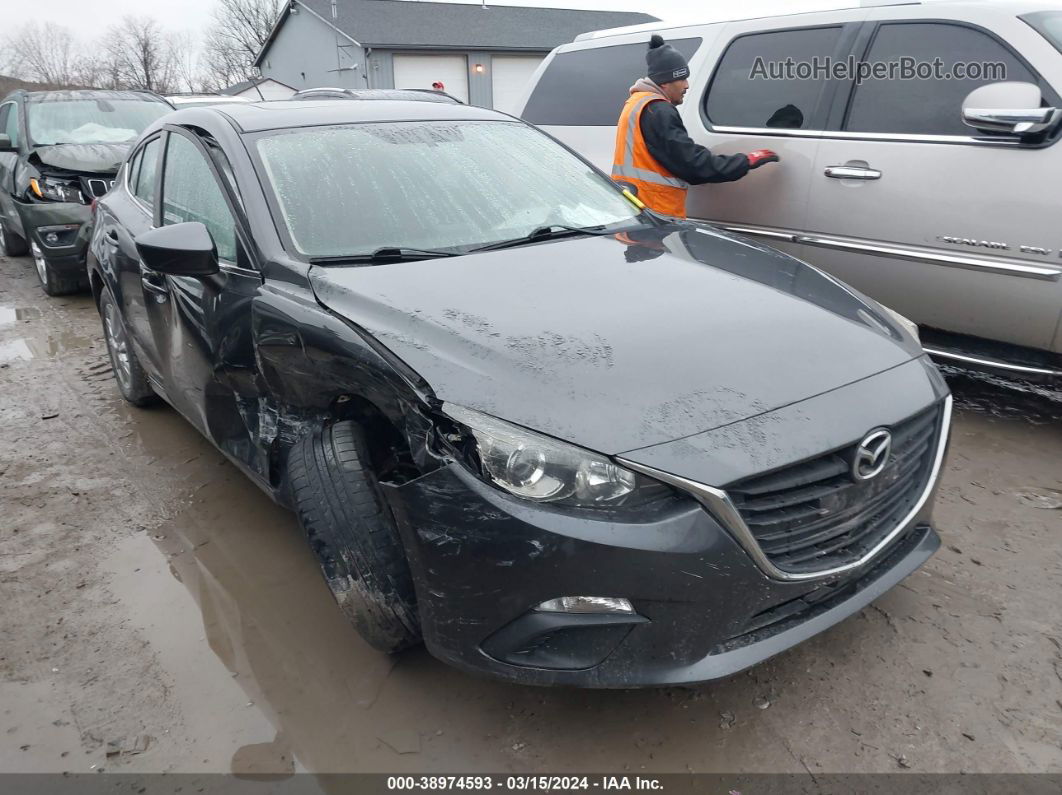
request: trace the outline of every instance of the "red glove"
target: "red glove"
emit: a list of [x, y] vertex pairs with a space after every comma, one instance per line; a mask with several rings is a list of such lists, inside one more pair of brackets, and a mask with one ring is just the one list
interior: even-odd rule
[[749, 163], [750, 170], [755, 169], [766, 163], [776, 162], [780, 162], [780, 158], [778, 154], [773, 151], [766, 149], [752, 151], [746, 155]]

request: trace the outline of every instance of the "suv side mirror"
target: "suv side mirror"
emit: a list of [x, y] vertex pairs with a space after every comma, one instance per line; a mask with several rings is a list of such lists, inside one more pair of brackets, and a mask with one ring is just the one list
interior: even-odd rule
[[18, 148], [13, 145], [9, 136], [5, 134], [0, 134], [0, 152], [16, 152]]
[[136, 247], [140, 257], [145, 266], [160, 273], [177, 276], [205, 277], [218, 273], [219, 269], [215, 244], [206, 226], [200, 222], [187, 222], [153, 229], [138, 236], [136, 240]]
[[962, 116], [965, 124], [985, 132], [1003, 132], [1017, 135], [1023, 138], [1034, 138], [1053, 129], [1062, 118], [1062, 110], [1051, 107], [1041, 107], [1042, 99], [1039, 87], [1032, 83], [1018, 82], [998, 82], [975, 89], [965, 99], [962, 106]]

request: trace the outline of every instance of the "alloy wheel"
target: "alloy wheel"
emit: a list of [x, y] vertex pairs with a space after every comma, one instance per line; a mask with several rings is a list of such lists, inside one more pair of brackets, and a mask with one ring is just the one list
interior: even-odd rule
[[38, 275], [42, 285], [48, 286], [48, 271], [46, 262], [40, 248], [36, 242], [31, 242], [31, 252]]
[[127, 391], [130, 387], [132, 378], [129, 345], [127, 336], [123, 325], [113, 301], [108, 301], [106, 307], [104, 317], [105, 334], [114, 370], [121, 386]]

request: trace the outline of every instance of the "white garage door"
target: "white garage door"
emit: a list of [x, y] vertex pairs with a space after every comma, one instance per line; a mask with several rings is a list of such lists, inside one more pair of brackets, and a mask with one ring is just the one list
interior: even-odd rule
[[492, 75], [493, 105], [495, 109], [516, 115], [520, 109], [520, 102], [534, 72], [545, 56], [493, 56], [492, 61]]
[[443, 82], [446, 92], [466, 103], [468, 102], [468, 68], [466, 56], [460, 55], [427, 55], [393, 54], [394, 87], [399, 89], [406, 88], [431, 89], [434, 82]]

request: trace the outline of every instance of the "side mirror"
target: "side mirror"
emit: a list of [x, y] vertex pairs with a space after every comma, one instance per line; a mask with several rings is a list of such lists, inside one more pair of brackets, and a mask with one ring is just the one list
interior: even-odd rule
[[962, 115], [964, 123], [981, 131], [1010, 133], [1025, 138], [1034, 138], [1053, 129], [1062, 119], [1062, 110], [1051, 107], [1041, 107], [1042, 98], [1039, 87], [1032, 83], [1018, 82], [1000, 82], [983, 86], [971, 92], [962, 103]]
[[12, 142], [9, 136], [5, 134], [0, 134], [0, 152], [13, 152], [17, 151], [17, 147], [13, 146]]
[[147, 268], [167, 275], [203, 277], [218, 273], [219, 269], [216, 248], [211, 236], [205, 225], [200, 222], [186, 222], [156, 228], [142, 234], [136, 239], [136, 247], [142, 261]]

